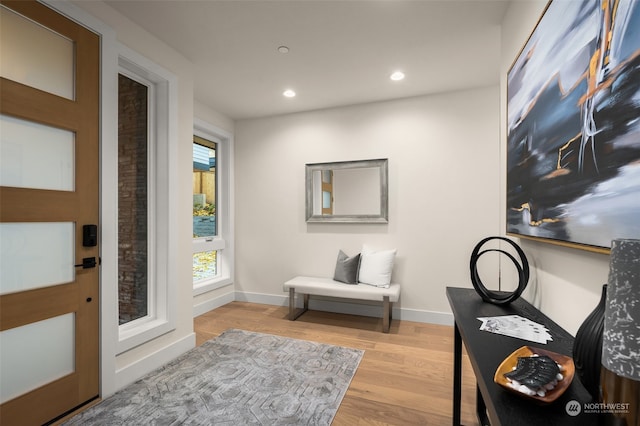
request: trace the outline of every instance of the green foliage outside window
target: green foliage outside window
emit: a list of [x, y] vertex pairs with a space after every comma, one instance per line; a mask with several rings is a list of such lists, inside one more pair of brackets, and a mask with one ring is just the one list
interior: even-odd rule
[[193, 254], [193, 280], [196, 281], [207, 278], [217, 275], [217, 251], [207, 251]]
[[198, 204], [194, 205], [193, 210], [193, 216], [215, 216], [215, 204], [205, 203], [204, 206], [200, 204]]

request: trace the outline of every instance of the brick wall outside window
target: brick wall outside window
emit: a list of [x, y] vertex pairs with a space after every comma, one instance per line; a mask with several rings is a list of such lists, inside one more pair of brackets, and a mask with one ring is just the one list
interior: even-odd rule
[[147, 233], [148, 216], [147, 163], [147, 86], [119, 74], [118, 154], [118, 264], [119, 298], [119, 325], [147, 315], [148, 270]]

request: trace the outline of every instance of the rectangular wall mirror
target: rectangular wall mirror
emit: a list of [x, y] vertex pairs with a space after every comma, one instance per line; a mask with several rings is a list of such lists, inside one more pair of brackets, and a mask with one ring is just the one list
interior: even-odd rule
[[306, 222], [376, 223], [388, 223], [388, 159], [368, 160], [306, 164]]

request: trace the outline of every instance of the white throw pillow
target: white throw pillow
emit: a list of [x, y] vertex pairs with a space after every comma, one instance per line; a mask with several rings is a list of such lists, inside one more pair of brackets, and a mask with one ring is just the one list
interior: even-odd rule
[[367, 245], [363, 245], [360, 262], [358, 278], [359, 283], [388, 288], [391, 282], [391, 278], [394, 260], [397, 250], [395, 249], [376, 251]]

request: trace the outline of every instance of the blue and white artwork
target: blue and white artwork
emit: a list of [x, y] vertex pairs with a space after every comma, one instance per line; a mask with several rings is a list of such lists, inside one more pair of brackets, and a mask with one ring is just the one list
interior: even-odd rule
[[571, 1], [555, 0], [551, 2], [508, 73], [507, 94], [507, 234], [535, 237], [585, 248], [608, 249], [615, 238], [640, 238], [640, 0], [589, 0]]

